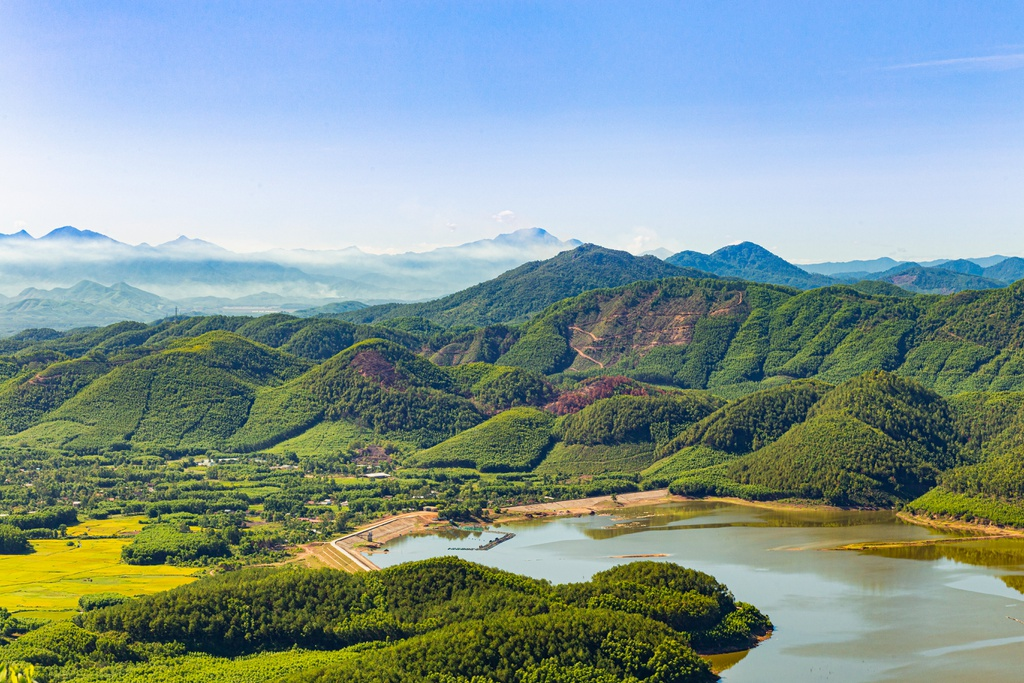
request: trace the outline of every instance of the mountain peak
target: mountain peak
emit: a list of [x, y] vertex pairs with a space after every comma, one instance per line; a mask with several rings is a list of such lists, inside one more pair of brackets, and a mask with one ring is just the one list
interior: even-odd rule
[[9, 234], [0, 234], [0, 240], [31, 240], [35, 239], [25, 230], [23, 229], [17, 232]]
[[753, 259], [784, 262], [782, 258], [765, 248], [755, 243], [749, 241], [745, 241], [740, 243], [723, 247], [717, 250], [710, 255], [713, 257], [734, 262]]
[[118, 242], [107, 236], [97, 232], [89, 230], [81, 230], [72, 226], [58, 227], [39, 239], [43, 240], [77, 241], [104, 242]]
[[545, 244], [561, 244], [561, 240], [552, 235], [543, 228], [534, 227], [515, 230], [510, 233], [506, 233], [500, 234], [494, 238], [494, 242], [498, 243], [513, 244], [532, 244], [536, 243]]
[[191, 238], [185, 235], [181, 235], [175, 239], [158, 245], [156, 249], [196, 249], [226, 251], [224, 248], [214, 243], [204, 240], [195, 238]]
[[685, 251], [670, 257], [665, 261], [674, 265], [708, 271], [720, 276], [737, 277], [754, 281], [785, 285], [805, 289], [832, 284], [831, 280], [824, 276], [810, 273], [790, 263], [756, 243], [747, 241], [721, 248], [709, 255], [691, 251]]
[[183, 245], [189, 245], [193, 244], [204, 245], [214, 245], [211, 242], [196, 238], [191, 238], [185, 235], [181, 235], [173, 240], [163, 243], [158, 246]]
[[662, 260], [664, 260], [673, 255], [673, 251], [672, 253], [668, 248], [661, 247], [645, 251], [640, 255], [647, 255], [654, 256]]
[[505, 247], [525, 248], [546, 247], [555, 247], [574, 248], [583, 244], [578, 240], [572, 239], [564, 241], [553, 235], [544, 229], [537, 227], [519, 229], [509, 233], [502, 233], [493, 238], [472, 242], [462, 246], [493, 244]]

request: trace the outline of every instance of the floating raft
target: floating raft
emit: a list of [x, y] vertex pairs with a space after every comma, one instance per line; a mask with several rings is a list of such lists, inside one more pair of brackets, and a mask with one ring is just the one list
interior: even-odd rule
[[475, 548], [463, 547], [451, 547], [447, 550], [454, 551], [484, 551], [489, 550], [504, 542], [516, 537], [514, 533], [508, 532], [494, 539]]

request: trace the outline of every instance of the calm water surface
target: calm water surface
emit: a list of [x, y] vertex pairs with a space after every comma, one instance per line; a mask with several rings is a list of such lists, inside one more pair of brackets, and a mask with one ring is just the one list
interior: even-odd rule
[[[453, 554], [480, 563], [557, 582], [584, 581], [598, 571], [632, 560], [613, 556], [664, 553], [663, 559], [710, 573], [729, 586], [738, 599], [752, 603], [769, 615], [776, 627], [773, 637], [722, 673], [726, 683], [832, 681], [840, 682], [919, 681], [930, 683], [1024, 681], [1024, 625], [1008, 617], [1024, 621], [1024, 540], [965, 541], [900, 522], [890, 513], [819, 511], [781, 511], [718, 503], [694, 502], [623, 511], [619, 517], [582, 517], [506, 524], [494, 529], [514, 532], [517, 537], [486, 552], [450, 551], [451, 547], [474, 547], [494, 537], [491, 533], [463, 533], [405, 537], [388, 544], [389, 552], [372, 556], [379, 566]], [[829, 550], [844, 544], [874, 541], [912, 541], [947, 538], [955, 543], [857, 552]]]

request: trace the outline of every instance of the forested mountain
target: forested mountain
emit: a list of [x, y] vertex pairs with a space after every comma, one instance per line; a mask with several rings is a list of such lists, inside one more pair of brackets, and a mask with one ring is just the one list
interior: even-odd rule
[[623, 251], [616, 251], [588, 244], [545, 260], [525, 264], [494, 279], [434, 301], [414, 304], [389, 304], [371, 307], [344, 315], [344, 319], [367, 323], [401, 317], [421, 317], [443, 326], [478, 326], [503, 322], [519, 321], [557, 301], [597, 287], [616, 286], [638, 281], [675, 276], [699, 276], [707, 274], [672, 266], [652, 256], [637, 257]]
[[838, 262], [827, 262], [804, 264], [800, 267], [808, 272], [822, 274], [830, 277], [835, 276], [846, 278], [854, 273], [861, 274], [866, 274], [882, 272], [907, 263], [906, 261], [897, 261], [889, 257], [882, 257], [877, 259], [857, 260]]
[[[672, 277], [583, 292], [549, 306], [525, 323], [453, 329], [419, 317], [393, 317], [374, 324], [276, 314], [260, 317], [198, 316], [74, 331], [30, 330], [0, 341], [0, 459], [148, 457], [194, 454], [293, 458], [313, 471], [383, 460], [423, 478], [451, 468], [598, 490], [673, 483], [675, 490], [772, 498], [794, 496], [850, 505], [893, 505], [927, 492], [975, 509], [976, 496], [993, 495], [1013, 507], [1024, 379], [1024, 285], [944, 296], [888, 296], [898, 290], [833, 286], [806, 290], [729, 279]], [[482, 289], [479, 301], [502, 302], [539, 281], [565, 285], [577, 261], [597, 260], [625, 279], [672, 265], [584, 246], [551, 262], [531, 264], [497, 290]], [[22, 500], [52, 489], [16, 487], [9, 492]], [[459, 317], [471, 309], [455, 306], [437, 314]]]
[[[561, 681], [660, 683], [716, 680], [697, 653], [749, 647], [771, 622], [709, 576], [661, 562], [616, 566], [585, 583], [555, 586], [448, 558], [363, 574], [242, 566], [283, 562], [296, 544], [328, 540], [383, 514], [428, 508], [450, 521], [478, 520], [513, 505], [662, 488], [680, 494], [893, 509], [909, 514], [1024, 526], [1024, 285], [949, 295], [911, 295], [881, 282], [805, 290], [727, 278], [670, 277], [587, 291], [554, 303], [523, 323], [452, 327], [435, 321], [478, 315], [471, 306], [438, 309], [436, 320], [396, 315], [370, 325], [320, 316], [194, 316], [70, 331], [28, 330], [0, 342], [0, 553], [30, 553], [41, 539], [65, 549], [64, 531], [79, 520], [138, 513], [146, 523], [119, 551], [128, 565], [179, 564], [214, 575], [173, 591], [139, 599], [107, 592], [84, 597], [74, 623], [58, 620], [0, 646], [4, 660], [34, 665], [49, 680], [174, 680], [182, 663], [245, 680], [292, 675], [292, 680], [406, 682], [436, 679], [506, 683]], [[571, 276], [575, 259], [596, 259], [626, 279], [673, 265], [583, 246], [558, 261]], [[570, 287], [549, 262], [478, 297], [513, 316], [505, 301], [539, 283]], [[1, 639], [39, 624], [0, 613]]]
[[826, 276], [806, 271], [788, 262], [760, 246], [749, 241], [741, 244], [726, 246], [708, 255], [692, 251], [679, 252], [667, 258], [666, 262], [682, 267], [688, 267], [722, 276], [738, 278], [751, 281], [782, 285], [805, 289], [833, 284], [833, 280]]
[[0, 335], [13, 334], [25, 329], [56, 326], [62, 329], [110, 324], [125, 320], [151, 321], [173, 314], [175, 310], [174, 302], [120, 282], [107, 287], [90, 281], [82, 281], [71, 287], [46, 290], [28, 288], [12, 297], [0, 297]]
[[804, 291], [730, 280], [716, 281], [676, 278], [590, 292], [556, 304], [530, 322], [499, 362], [545, 373], [625, 374], [647, 381], [691, 388], [708, 388], [733, 395], [778, 382], [814, 377], [836, 383], [873, 369], [891, 370], [918, 380], [944, 394], [970, 390], [1024, 389], [1021, 310], [1024, 305], [1024, 283], [986, 292], [970, 291], [947, 297], [900, 298], [864, 293], [842, 285]]
[[[888, 257], [865, 260], [857, 260], [842, 262], [828, 262], [804, 264], [800, 266], [809, 272], [822, 274], [845, 280], [864, 277], [902, 266], [911, 266], [916, 265], [927, 268], [945, 268], [959, 272], [968, 272], [961, 269], [967, 268], [973, 271], [973, 267], [962, 264], [971, 264], [984, 271], [1005, 261], [1019, 258], [1000, 255], [992, 255], [987, 257], [952, 259], [941, 259], [915, 262], [905, 261], [897, 261]], [[1003, 279], [989, 274], [996, 279]], [[1017, 277], [1007, 281], [1015, 281]], [[952, 263], [952, 267], [946, 266]], [[958, 268], [955, 264], [961, 264]]]
[[993, 265], [985, 268], [982, 274], [986, 277], [1000, 281], [1007, 282], [1015, 282], [1020, 279], [1024, 278], [1024, 259], [1017, 257], [1010, 257], [1004, 259]]

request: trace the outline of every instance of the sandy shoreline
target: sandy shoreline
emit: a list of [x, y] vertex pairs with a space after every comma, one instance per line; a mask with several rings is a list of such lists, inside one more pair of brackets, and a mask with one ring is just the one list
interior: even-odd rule
[[601, 496], [580, 499], [556, 501], [508, 507], [497, 518], [502, 521], [532, 517], [599, 514], [608, 514], [621, 509], [671, 503], [684, 502], [691, 499], [669, 493], [667, 489], [654, 490]]
[[908, 523], [932, 528], [943, 531], [962, 532], [967, 532], [986, 538], [1004, 538], [1013, 537], [1017, 538], [1024, 537], [1024, 529], [977, 523], [973, 523], [944, 518], [936, 519], [904, 512], [899, 512], [896, 517]]
[[515, 519], [555, 516], [599, 514], [611, 514], [618, 510], [647, 506], [689, 502], [716, 502], [767, 509], [786, 510], [844, 510], [834, 506], [799, 502], [751, 501], [745, 499], [726, 497], [715, 497], [695, 498], [672, 494], [666, 489], [617, 494], [614, 498], [610, 495], [571, 500], [565, 500], [508, 507], [498, 517], [498, 521], [509, 521]]
[[[613, 515], [618, 511], [632, 508], [701, 501], [777, 510], [826, 510], [841, 511], [849, 509], [806, 502], [779, 502], [753, 501], [728, 497], [693, 498], [672, 494], [666, 489], [590, 497], [581, 499], [554, 501], [507, 507], [489, 523], [501, 523], [529, 519], [592, 515]], [[298, 559], [302, 562], [302, 555], [314, 555], [322, 564], [347, 571], [372, 571], [378, 568], [364, 553], [368, 549], [371, 553], [392, 540], [407, 535], [426, 532], [438, 524], [437, 514], [432, 512], [413, 512], [381, 519], [326, 544], [311, 544]], [[890, 545], [918, 545], [1001, 538], [1024, 538], [1024, 530], [944, 519], [933, 519], [901, 512], [896, 516], [904, 522], [950, 532], [970, 533], [969, 536], [911, 542], [897, 542]], [[837, 549], [854, 550], [860, 548], [858, 544]]]

